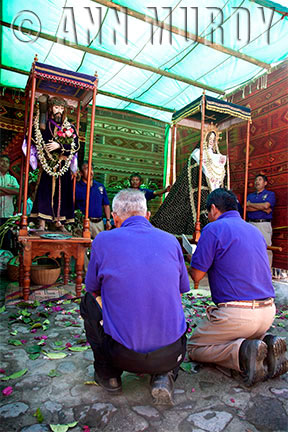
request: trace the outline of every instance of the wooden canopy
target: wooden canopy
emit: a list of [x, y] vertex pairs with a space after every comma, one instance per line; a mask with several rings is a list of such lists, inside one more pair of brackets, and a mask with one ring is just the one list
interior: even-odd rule
[[[234, 104], [207, 96], [203, 91], [203, 95], [181, 109], [175, 112], [172, 117], [172, 135], [170, 165], [170, 183], [172, 183], [172, 177], [174, 162], [174, 157], [176, 145], [176, 127], [179, 125], [196, 129], [201, 130], [200, 152], [199, 171], [198, 196], [197, 211], [197, 217], [193, 239], [197, 242], [200, 236], [200, 212], [201, 190], [202, 176], [203, 154], [204, 130], [207, 123], [213, 122], [219, 130], [224, 130], [240, 122], [247, 121], [246, 156], [244, 194], [244, 212], [243, 217], [246, 218], [246, 205], [248, 182], [248, 173], [249, 151], [250, 134], [251, 112], [250, 108]], [[229, 166], [229, 145], [227, 136], [227, 160]]]

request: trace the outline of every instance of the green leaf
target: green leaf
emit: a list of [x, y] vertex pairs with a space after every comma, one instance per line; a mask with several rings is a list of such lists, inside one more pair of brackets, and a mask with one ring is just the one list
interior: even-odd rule
[[41, 327], [42, 329], [42, 323], [38, 322], [34, 323], [31, 327], [31, 329], [40, 328]]
[[78, 313], [76, 309], [77, 308], [72, 308], [74, 309], [70, 309], [69, 312], [72, 314], [77, 314]]
[[55, 425], [51, 424], [49, 425], [52, 431], [55, 432], [67, 432], [68, 429], [71, 428], [75, 427], [78, 423], [79, 422], [75, 422], [73, 423], [66, 424], [62, 425], [58, 424]]
[[36, 360], [40, 355], [40, 353], [36, 353], [34, 354], [29, 354], [29, 359], [34, 360]]
[[41, 351], [41, 347], [37, 345], [34, 345], [30, 346], [26, 348], [26, 352], [29, 354], [33, 354], [40, 353]]
[[39, 317], [44, 317], [45, 319], [48, 318], [49, 314], [48, 312], [44, 311], [40, 311], [38, 314]]
[[19, 346], [23, 344], [18, 340], [10, 339], [9, 338], [8, 343], [15, 346]]
[[35, 307], [35, 308], [39, 306], [40, 306], [41, 303], [37, 300], [36, 299], [33, 303], [33, 307]]
[[67, 348], [71, 351], [78, 352], [84, 351], [88, 349], [88, 346], [82, 346], [84, 347], [78, 346], [74, 346]]
[[277, 326], [284, 328], [285, 328], [285, 324], [281, 323], [278, 323]]
[[64, 327], [68, 327], [73, 325], [72, 324], [70, 321], [66, 321], [64, 325], [66, 326]]
[[192, 363], [190, 362], [182, 362], [180, 366], [181, 369], [188, 373], [191, 373], [192, 367]]
[[56, 341], [53, 343], [57, 346], [62, 346], [63, 345], [63, 341]]
[[49, 353], [45, 352], [45, 356], [46, 356], [50, 359], [62, 359], [66, 357], [67, 355], [66, 353], [62, 352], [53, 353]]
[[44, 419], [44, 417], [40, 409], [41, 408], [37, 408], [37, 409], [33, 416], [35, 416], [37, 419], [38, 423], [42, 423]]
[[48, 374], [48, 376], [52, 378], [57, 376], [61, 376], [61, 372], [60, 374], [56, 369], [52, 369]]
[[24, 375], [28, 370], [29, 369], [24, 369], [22, 370], [21, 370], [12, 374], [12, 375], [1, 378], [2, 381], [7, 381], [11, 379], [15, 379], [20, 377]]
[[46, 325], [50, 324], [50, 323], [49, 319], [45, 319], [43, 322], [43, 324], [48, 324]]
[[31, 312], [27, 311], [27, 309], [23, 309], [22, 311], [21, 309], [21, 313], [23, 316], [30, 317], [31, 316]]
[[2, 313], [6, 310], [5, 305], [3, 305], [0, 309], [0, 313]]
[[[27, 302], [23, 301], [17, 304], [17, 306], [18, 308], [31, 307], [31, 306], [32, 305]], [[20, 312], [21, 314], [21, 311]]]
[[18, 331], [16, 330], [12, 331], [9, 333], [13, 336], [16, 336], [18, 333]]

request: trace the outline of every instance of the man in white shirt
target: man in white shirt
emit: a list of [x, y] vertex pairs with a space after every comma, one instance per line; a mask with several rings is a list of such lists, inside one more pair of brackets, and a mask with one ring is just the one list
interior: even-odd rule
[[[13, 216], [14, 210], [13, 197], [19, 193], [19, 185], [15, 177], [9, 174], [10, 160], [7, 155], [0, 155], [0, 223], [1, 225], [5, 223], [9, 217]], [[2, 247], [4, 249], [10, 249], [9, 240], [9, 236], [5, 236]]]

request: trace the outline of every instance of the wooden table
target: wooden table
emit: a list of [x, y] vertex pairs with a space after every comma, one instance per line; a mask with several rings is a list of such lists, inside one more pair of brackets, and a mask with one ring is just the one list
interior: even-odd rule
[[76, 284], [75, 289], [77, 297], [80, 297], [82, 286], [82, 275], [84, 263], [84, 257], [86, 248], [90, 247], [92, 242], [90, 238], [77, 237], [73, 237], [69, 239], [46, 239], [34, 234], [35, 235], [19, 236], [18, 238], [20, 249], [19, 257], [20, 265], [19, 285], [23, 288], [23, 293], [24, 301], [29, 300], [30, 286], [30, 276], [32, 261], [35, 257], [48, 254], [48, 257], [55, 258], [60, 258], [62, 253], [64, 256], [64, 284], [68, 284], [70, 259], [73, 255], [76, 261]]

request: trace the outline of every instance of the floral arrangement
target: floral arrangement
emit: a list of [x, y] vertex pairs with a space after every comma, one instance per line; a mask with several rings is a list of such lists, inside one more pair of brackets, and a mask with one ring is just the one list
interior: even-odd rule
[[63, 127], [63, 129], [61, 129], [58, 131], [57, 132], [57, 137], [56, 141], [61, 145], [65, 145], [67, 144], [71, 145], [74, 141], [74, 138], [76, 138], [76, 134], [74, 133], [74, 129], [71, 127], [67, 129], [68, 128]]

